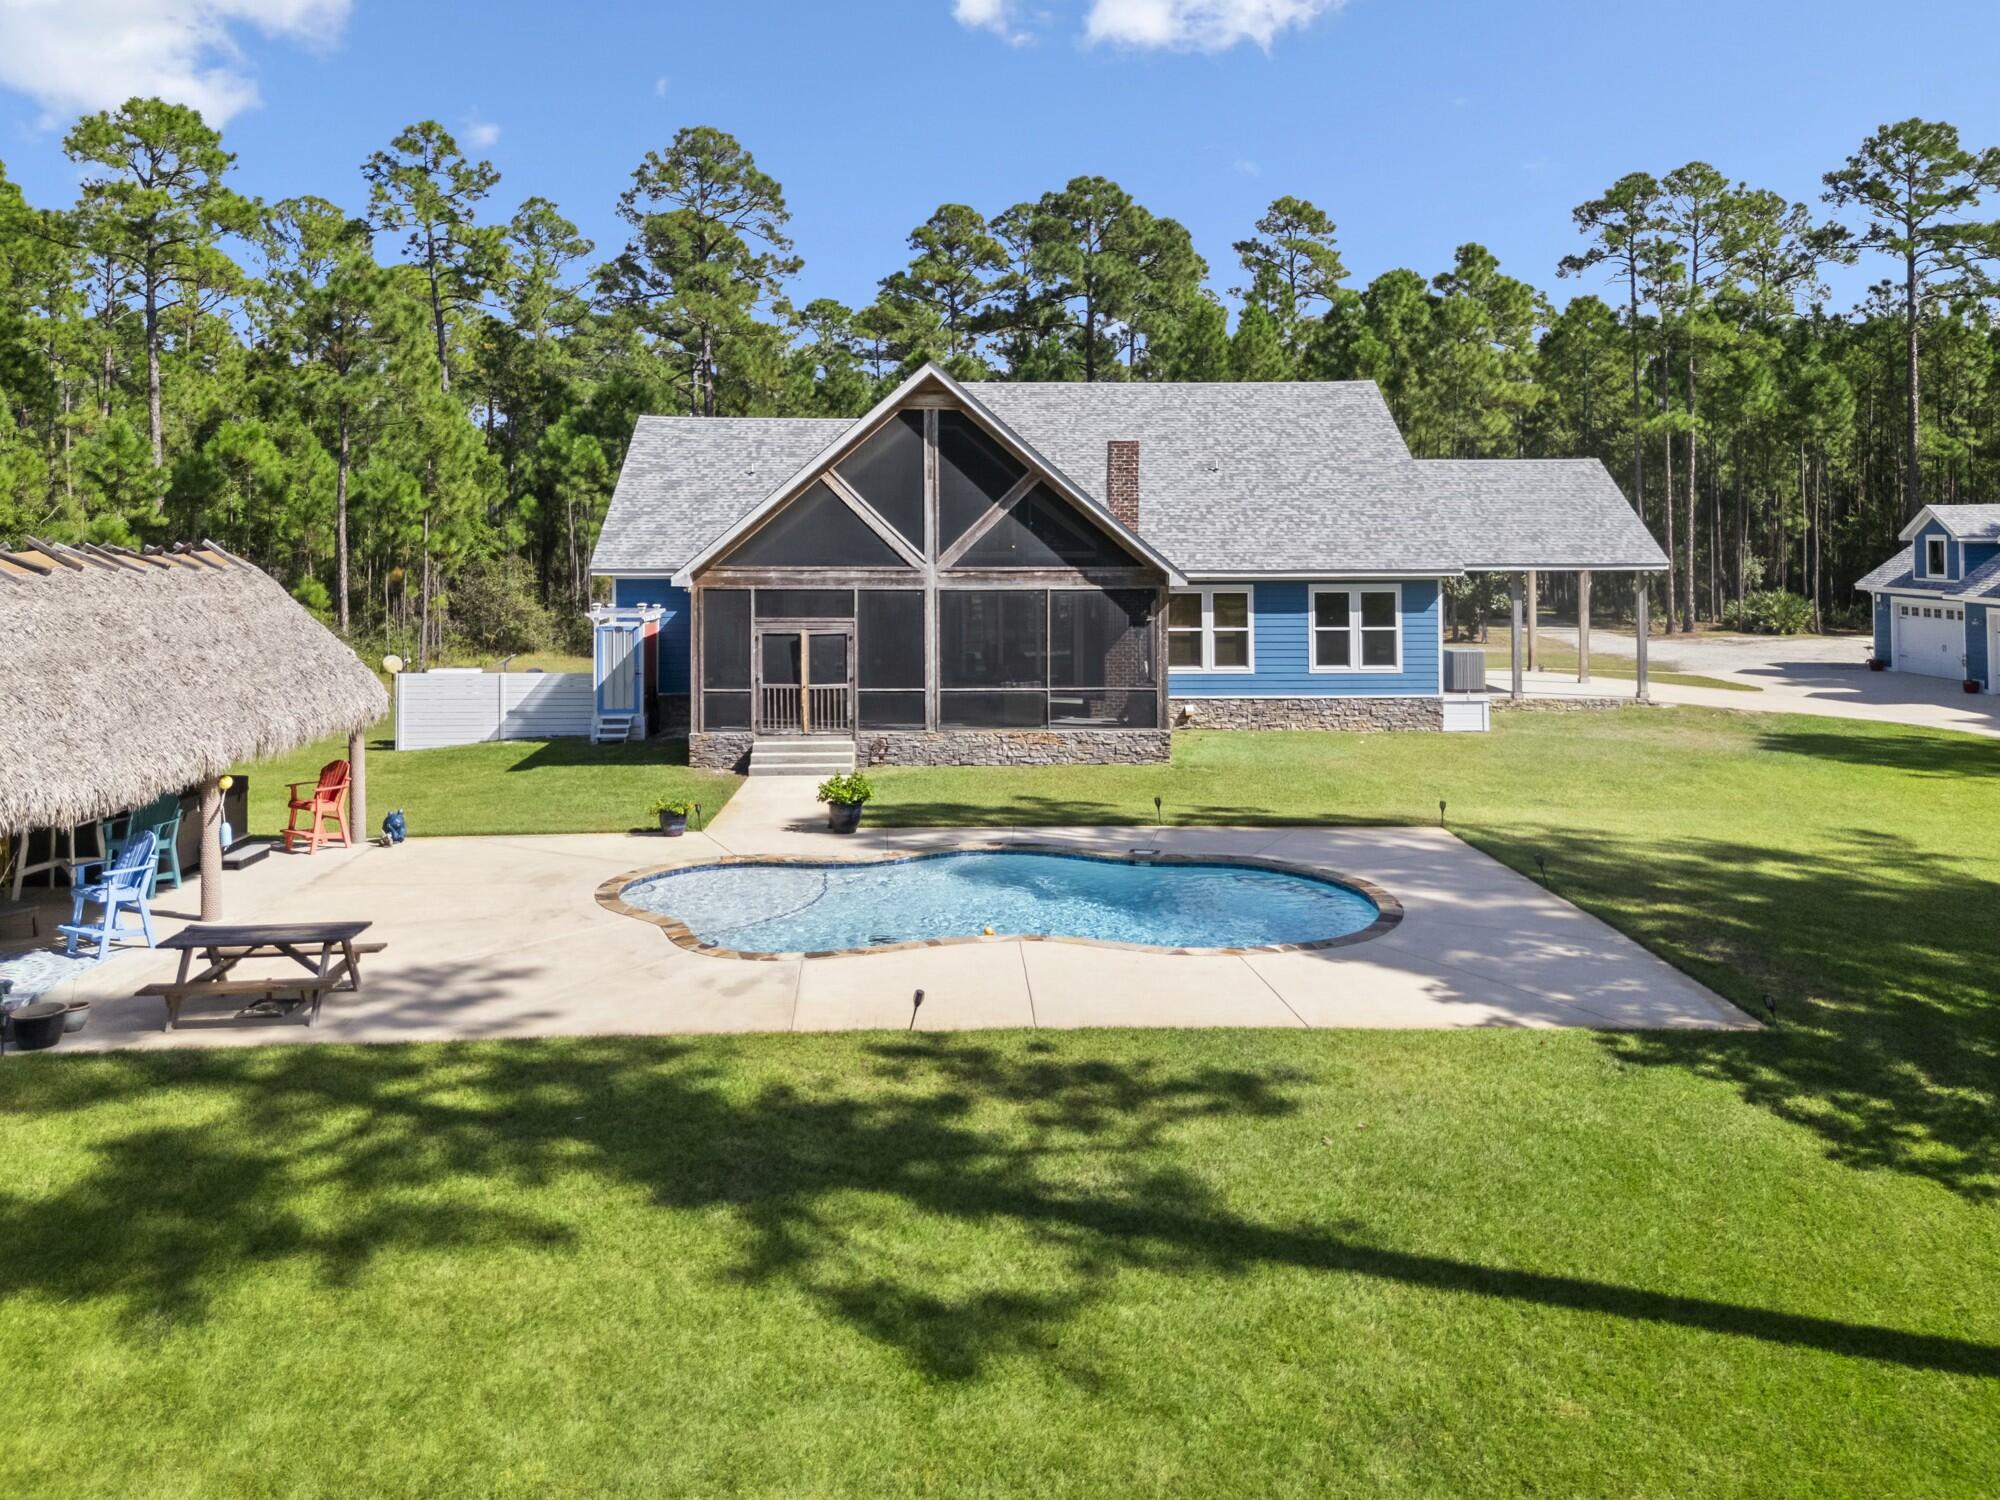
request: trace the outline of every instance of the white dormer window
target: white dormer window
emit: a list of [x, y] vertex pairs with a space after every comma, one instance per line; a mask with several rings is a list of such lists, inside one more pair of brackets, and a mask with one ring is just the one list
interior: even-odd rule
[[1926, 574], [1931, 577], [1944, 577], [1947, 572], [1947, 546], [1945, 538], [1933, 536], [1925, 539]]

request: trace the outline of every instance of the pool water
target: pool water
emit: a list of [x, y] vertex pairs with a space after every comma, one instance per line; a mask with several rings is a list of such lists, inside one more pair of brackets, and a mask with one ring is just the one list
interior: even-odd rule
[[1353, 934], [1375, 922], [1380, 911], [1367, 896], [1338, 883], [1305, 875], [1225, 864], [1150, 864], [1121, 859], [1027, 852], [968, 852], [855, 864], [743, 863], [694, 867], [634, 881], [621, 892], [628, 905], [680, 920], [704, 942], [744, 952], [807, 952], [972, 935], [1054, 935], [1166, 947], [1250, 947], [1319, 941]]

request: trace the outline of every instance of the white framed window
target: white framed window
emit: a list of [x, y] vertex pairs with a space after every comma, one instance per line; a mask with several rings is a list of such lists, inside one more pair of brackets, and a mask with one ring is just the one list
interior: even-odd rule
[[1393, 672], [1401, 670], [1401, 625], [1400, 590], [1398, 586], [1358, 587], [1319, 585], [1310, 589], [1311, 672]]
[[1933, 536], [1925, 539], [1927, 575], [1933, 577], [1943, 577], [1947, 575], [1948, 566], [1947, 561], [1948, 548], [1945, 538]]
[[1169, 670], [1187, 672], [1248, 673], [1254, 671], [1254, 643], [1252, 591], [1246, 587], [1179, 591], [1169, 595]]

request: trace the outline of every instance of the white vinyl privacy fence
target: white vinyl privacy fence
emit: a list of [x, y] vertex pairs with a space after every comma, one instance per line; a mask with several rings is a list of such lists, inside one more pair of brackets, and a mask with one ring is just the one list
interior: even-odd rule
[[504, 739], [542, 739], [592, 735], [594, 703], [593, 681], [589, 673], [488, 672], [475, 670], [437, 670], [399, 675], [395, 679], [395, 749], [421, 749]]

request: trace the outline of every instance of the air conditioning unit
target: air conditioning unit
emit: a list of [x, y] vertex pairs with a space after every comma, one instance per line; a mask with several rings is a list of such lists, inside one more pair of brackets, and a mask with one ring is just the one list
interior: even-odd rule
[[1444, 690], [1449, 693], [1482, 693], [1486, 691], [1487, 668], [1484, 651], [1479, 649], [1447, 648], [1443, 651], [1444, 669]]

